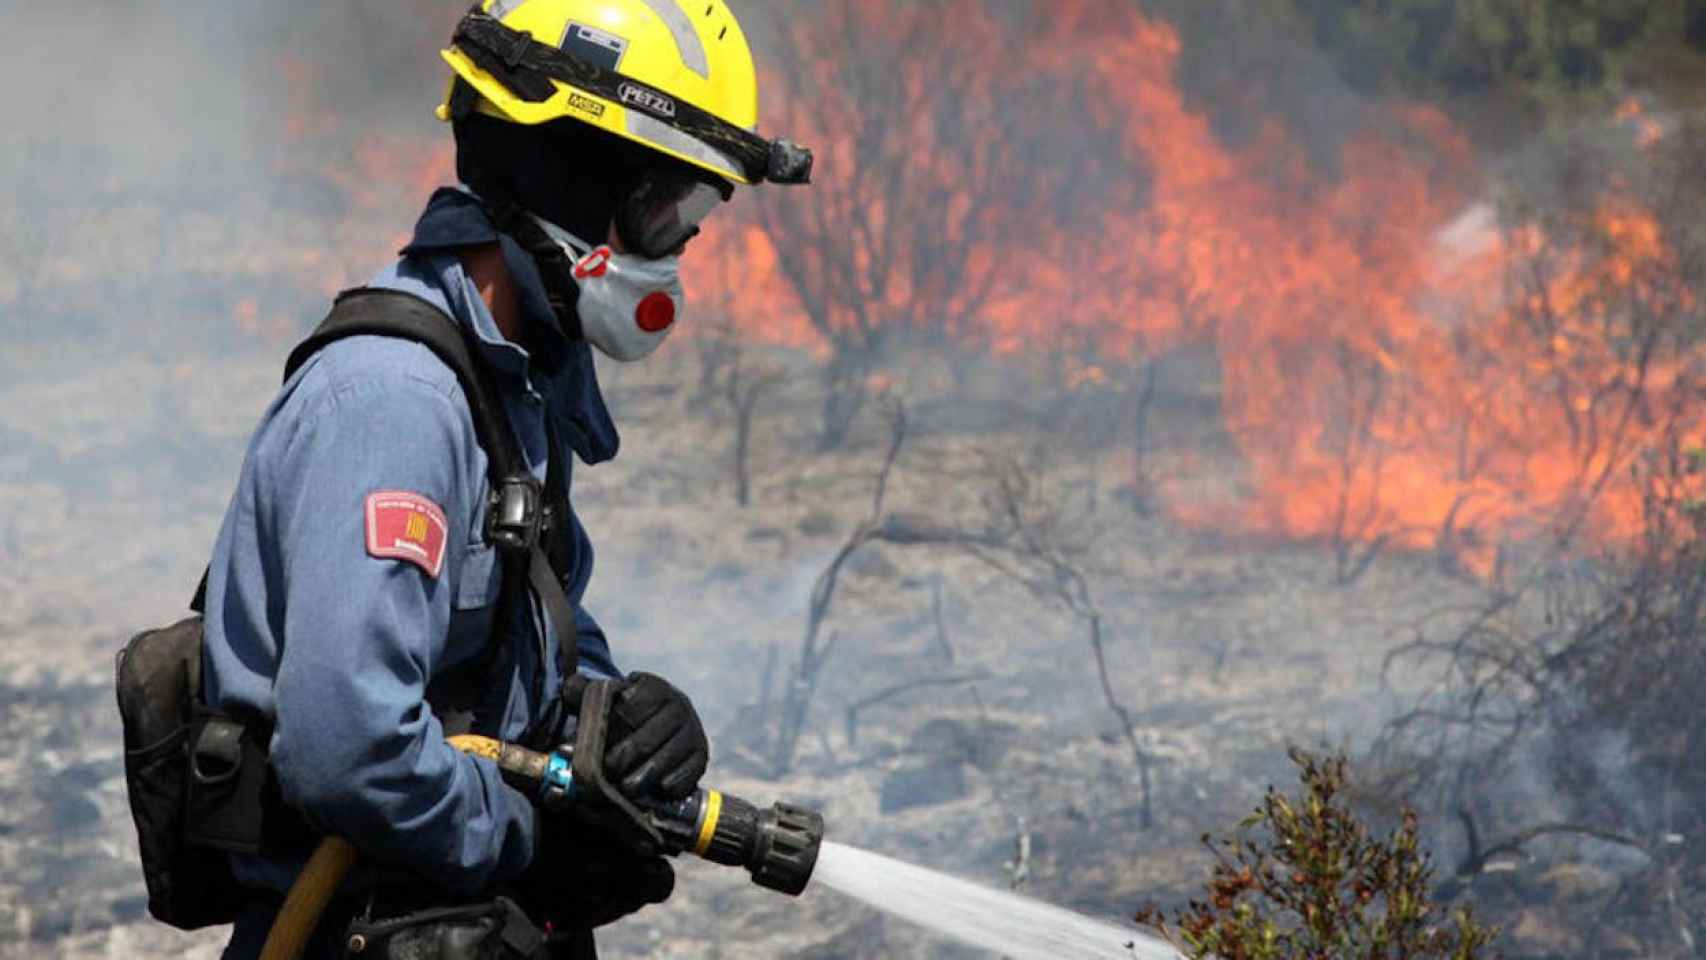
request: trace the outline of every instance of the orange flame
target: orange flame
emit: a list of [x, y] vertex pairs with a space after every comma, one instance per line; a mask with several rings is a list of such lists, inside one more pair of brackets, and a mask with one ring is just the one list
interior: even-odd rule
[[[1380, 541], [1407, 547], [1448, 549], [1465, 567], [1487, 573], [1502, 539], [1585, 529], [1599, 537], [1633, 537], [1641, 521], [1642, 490], [1620, 478], [1674, 426], [1632, 412], [1664, 401], [1681, 372], [1677, 361], [1634, 364], [1605, 330], [1607, 313], [1691, 303], [1692, 294], [1652, 280], [1676, 276], [1675, 258], [1650, 212], [1627, 200], [1609, 200], [1587, 231], [1588, 248], [1534, 226], [1499, 234], [1490, 215], [1469, 216], [1481, 177], [1467, 138], [1437, 109], [1416, 105], [1392, 110], [1384, 126], [1348, 140], [1331, 175], [1318, 169], [1281, 125], [1269, 119], [1241, 149], [1224, 145], [1174, 81], [1180, 41], [1170, 25], [1092, 3], [1056, 4], [1054, 33], [1036, 39], [1028, 67], [1064, 77], [1088, 64], [1095, 92], [1081, 107], [1095, 128], [1122, 130], [1130, 183], [1106, 186], [1108, 203], [1093, 231], [1077, 224], [1075, 237], [985, 235], [971, 261], [1021, 269], [1028, 282], [985, 303], [973, 339], [1002, 354], [1087, 338], [1105, 358], [1127, 358], [1190, 342], [1213, 343], [1222, 365], [1225, 425], [1244, 456], [1248, 494], [1231, 503], [1203, 499], [1194, 480], [1169, 490], [1171, 513], [1185, 523], [1287, 538]], [[832, 228], [811, 235], [820, 243], [865, 224], [880, 230], [890, 207], [851, 209], [857, 133], [822, 126], [823, 181], [809, 198]], [[829, 288], [783, 272], [742, 276], [746, 315], [808, 332], [798, 295]], [[872, 293], [898, 319], [923, 291], [898, 283]], [[1545, 282], [1512, 292], [1508, 279], [1535, 257], [1554, 261]], [[894, 4], [870, 3], [840, 8], [845, 16], [893, 24]], [[1620, 113], [1649, 145], [1663, 132], [1630, 101]], [[800, 231], [783, 228], [767, 245], [799, 259]], [[1104, 375], [1093, 362], [1067, 374], [1075, 385]], [[854, 251], [853, 271], [875, 270], [868, 251]], [[1050, 265], [1066, 249], [1072, 267]], [[947, 43], [942, 54], [975, 56]]]
[[[766, 125], [818, 148], [818, 182], [808, 190], [747, 193], [693, 245], [683, 266], [690, 295], [705, 309], [734, 317], [745, 337], [833, 354], [875, 345], [887, 331], [930, 331], [1017, 361], [1052, 350], [1076, 358], [1062, 368], [1069, 388], [1106, 384], [1143, 359], [1189, 344], [1212, 346], [1221, 366], [1222, 415], [1243, 463], [1237, 493], [1208, 496], [1192, 478], [1162, 490], [1177, 521], [1249, 535], [1441, 549], [1472, 570], [1491, 572], [1502, 542], [1540, 535], [1630, 538], [1640, 530], [1644, 493], [1629, 469], [1660, 446], [1699, 443], [1699, 432], [1678, 429], [1691, 358], [1641, 348], [1644, 318], [1695, 309], [1660, 221], [1628, 192], [1613, 192], [1585, 222], [1509, 224], [1476, 200], [1486, 189], [1470, 141], [1437, 108], [1392, 106], [1322, 163], [1276, 118], [1260, 120], [1242, 145], [1227, 145], [1176, 82], [1181, 39], [1171, 26], [1126, 6], [1079, 0], [1051, 4], [1045, 26], [965, 0], [919, 5], [893, 0], [844, 0], [788, 22], [764, 89], [777, 96]], [[393, 205], [401, 194], [422, 196], [450, 170], [450, 151], [370, 136], [331, 175], [359, 209]], [[1659, 142], [1664, 128], [1631, 99], [1614, 114], [1648, 148]], [[888, 383], [880, 371], [864, 370], [853, 382]], [[315, 137], [322, 127], [308, 118], [291, 126]], [[1083, 165], [1090, 155], [1116, 158], [1099, 169]]]
[[1665, 126], [1647, 113], [1645, 106], [1638, 97], [1629, 97], [1618, 106], [1613, 115], [1614, 120], [1624, 124], [1632, 129], [1637, 145], [1643, 148], [1652, 148], [1665, 136]]

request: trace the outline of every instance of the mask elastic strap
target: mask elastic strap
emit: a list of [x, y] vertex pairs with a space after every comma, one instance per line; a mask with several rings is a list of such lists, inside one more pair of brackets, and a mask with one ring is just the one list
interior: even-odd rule
[[500, 232], [511, 236], [533, 259], [539, 271], [549, 305], [565, 335], [577, 340], [583, 337], [577, 307], [580, 292], [571, 279], [573, 261], [533, 218], [502, 189], [488, 189], [491, 184], [470, 184], [492, 224]]
[[547, 235], [560, 249], [567, 247], [566, 257], [573, 263], [577, 263], [596, 249], [595, 245], [590, 243], [560, 226], [556, 226], [534, 215], [527, 217]]

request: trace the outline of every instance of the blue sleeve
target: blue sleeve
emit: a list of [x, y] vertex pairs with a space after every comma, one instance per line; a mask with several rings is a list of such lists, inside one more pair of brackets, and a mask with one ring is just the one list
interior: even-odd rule
[[[452, 749], [425, 701], [425, 687], [447, 643], [455, 549], [467, 541], [469, 484], [460, 456], [472, 439], [454, 404], [461, 401], [437, 385], [394, 374], [328, 388], [269, 449], [267, 502], [274, 513], [265, 524], [274, 539], [284, 592], [282, 634], [274, 694], [276, 713], [271, 757], [285, 797], [319, 827], [351, 839], [369, 856], [418, 869], [460, 892], [475, 893], [524, 869], [532, 857], [535, 813], [527, 799], [504, 783], [494, 765]], [[368, 555], [364, 504], [370, 492], [406, 490], [439, 504], [449, 520], [443, 567], [435, 577], [416, 563]]]
[[576, 605], [577, 648], [579, 657], [578, 671], [597, 678], [621, 678], [623, 674], [614, 662], [609, 645], [602, 628], [584, 607]]

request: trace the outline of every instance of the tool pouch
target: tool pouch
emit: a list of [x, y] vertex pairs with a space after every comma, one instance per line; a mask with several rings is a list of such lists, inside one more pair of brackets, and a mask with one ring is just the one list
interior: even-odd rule
[[226, 854], [188, 841], [186, 810], [189, 792], [192, 721], [200, 688], [202, 622], [199, 616], [135, 635], [117, 656], [116, 694], [123, 724], [126, 783], [152, 915], [163, 922], [186, 930], [232, 921], [240, 905]]
[[116, 692], [123, 725], [126, 782], [149, 899], [149, 912], [158, 920], [185, 930], [233, 921], [242, 905], [243, 892], [233, 879], [228, 853], [288, 855], [307, 850], [316, 838], [299, 815], [283, 803], [265, 751], [270, 734], [263, 724], [248, 724], [203, 706], [201, 694], [202, 618], [197, 616], [135, 635], [117, 656]]
[[192, 845], [241, 854], [261, 854], [268, 810], [278, 808], [276, 784], [272, 784], [265, 746], [259, 742], [262, 733], [222, 713], [198, 706], [188, 730], [185, 840]]
[[576, 955], [556, 950], [552, 938], [539, 929], [513, 901], [501, 896], [493, 901], [471, 905], [429, 909], [381, 920], [357, 918], [351, 924], [345, 939], [345, 957], [360, 960], [543, 960]]

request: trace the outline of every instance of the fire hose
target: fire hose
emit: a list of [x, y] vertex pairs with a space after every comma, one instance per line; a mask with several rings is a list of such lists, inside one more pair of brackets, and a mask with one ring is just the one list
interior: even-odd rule
[[[823, 817], [815, 811], [780, 802], [761, 810], [744, 799], [703, 787], [682, 801], [647, 806], [644, 811], [663, 843], [663, 852], [672, 856], [689, 852], [715, 863], [746, 868], [757, 885], [791, 895], [800, 894], [814, 870], [824, 830]], [[318, 845], [284, 900], [261, 954], [262, 960], [298, 960], [330, 900], [359, 857], [354, 845], [341, 837], [329, 836]], [[506, 781], [522, 790], [543, 806], [561, 809], [575, 801], [571, 751], [567, 749], [545, 754], [486, 737], [463, 735], [448, 738], [457, 749], [496, 762]]]

